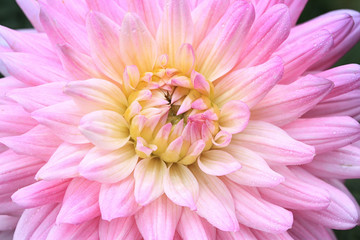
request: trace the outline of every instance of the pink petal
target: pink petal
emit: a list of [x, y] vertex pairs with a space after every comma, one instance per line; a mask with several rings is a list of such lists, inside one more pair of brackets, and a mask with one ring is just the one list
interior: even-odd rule
[[338, 45], [350, 32], [353, 28], [354, 22], [351, 15], [345, 12], [333, 11], [320, 16], [297, 26], [292, 29], [288, 39], [287, 38], [287, 43], [296, 41], [299, 38], [305, 35], [312, 34], [312, 33], [322, 29], [325, 29], [329, 31], [334, 39], [334, 47]]
[[275, 163], [290, 165], [296, 165], [311, 162], [315, 154], [315, 151], [313, 147], [305, 144], [292, 138], [283, 130], [269, 123], [258, 121], [249, 121], [247, 128], [241, 133], [233, 135], [233, 141], [255, 152], [267, 161]]
[[59, 53], [59, 57], [62, 63], [64, 69], [68, 75], [71, 80], [83, 80], [88, 79], [94, 77], [99, 77], [106, 78], [106, 76], [100, 72], [96, 66], [92, 58], [88, 55], [84, 54], [67, 44], [58, 45]]
[[137, 204], [138, 203], [141, 205], [146, 205], [148, 204], [163, 194], [163, 179], [166, 172], [166, 167], [165, 163], [161, 160], [157, 158], [148, 158], [140, 161], [137, 165], [134, 172], [135, 184], [135, 188], [134, 193]]
[[101, 185], [96, 182], [91, 182], [85, 179], [79, 178], [74, 178], [70, 183], [66, 191], [62, 205], [59, 213], [56, 219], [57, 224], [62, 223], [79, 224], [92, 219], [100, 215], [99, 203], [98, 203], [100, 187]]
[[135, 65], [139, 67], [140, 72], [152, 71], [153, 67], [154, 67], [157, 53], [156, 43], [154, 39], [151, 35], [142, 21], [138, 16], [131, 13], [125, 15], [123, 22], [121, 26], [120, 39], [120, 48], [122, 49], [121, 54], [122, 58], [127, 65]]
[[224, 131], [226, 131], [232, 134], [235, 134], [241, 132], [246, 127], [250, 117], [250, 112], [248, 107], [244, 102], [240, 101], [233, 100], [224, 104], [221, 108], [219, 121], [220, 129]]
[[360, 65], [354, 64], [347, 64], [349, 65], [345, 65], [333, 68], [329, 70], [316, 74], [316, 77], [317, 76], [328, 79], [334, 83], [334, 87], [330, 93], [326, 96], [326, 99], [335, 97], [349, 92], [360, 87]]
[[1, 53], [0, 57], [7, 69], [10, 74], [19, 80], [27, 84], [32, 85], [38, 85], [47, 83], [52, 82], [64, 82], [68, 81], [68, 79], [60, 64], [49, 60], [37, 55], [26, 53], [9, 52], [7, 53]]
[[139, 240], [143, 239], [136, 225], [135, 218], [132, 216], [124, 218], [118, 218], [111, 221], [100, 220], [99, 229], [99, 233], [100, 239], [105, 240], [113, 240], [117, 239], [126, 240]]
[[98, 147], [107, 150], [114, 150], [119, 148], [125, 145], [128, 141], [130, 137], [129, 129], [128, 124], [121, 114], [116, 112], [107, 110], [100, 110], [88, 114], [83, 117], [80, 122], [79, 128], [81, 133], [91, 142]]
[[121, 217], [128, 217], [134, 214], [140, 209], [140, 207], [135, 200], [134, 194], [134, 190], [135, 182], [134, 178], [132, 175], [116, 183], [112, 184], [102, 184], [100, 191], [99, 199], [99, 203], [102, 219], [109, 221]]
[[[12, 216], [8, 215], [0, 215], [0, 230], [1, 232], [5, 231], [9, 231], [15, 229], [18, 221], [19, 219], [19, 217]], [[0, 236], [1, 238], [1, 234]], [[1, 239], [3, 239], [2, 237]]]
[[[15, 31], [5, 27], [0, 26], [0, 33], [1, 37], [5, 40], [8, 45], [13, 51], [18, 52], [29, 53], [42, 56], [43, 57], [48, 58], [55, 61], [58, 61], [56, 54], [49, 41], [46, 34], [21, 31]], [[28, 1], [31, 2], [33, 1]]]
[[242, 1], [235, 1], [228, 9], [226, 13], [202, 42], [198, 48], [196, 53], [197, 59], [197, 70], [206, 77], [209, 81], [213, 81], [225, 74], [233, 68], [237, 62], [242, 49], [242, 45], [254, 19], [254, 9], [251, 3]]
[[185, 166], [181, 164], [174, 163], [168, 168], [164, 177], [164, 191], [168, 198], [178, 205], [188, 207], [192, 210], [196, 210], [196, 204], [198, 197], [199, 191], [199, 187], [198, 183], [196, 179], [189, 169]]
[[127, 1], [128, 5], [128, 11], [136, 13], [142, 20], [146, 25], [147, 29], [150, 31], [153, 36], [156, 36], [156, 33], [161, 19], [161, 15], [162, 15], [160, 7], [157, 1], [137, 0], [135, 1], [129, 0]]
[[360, 111], [360, 90], [357, 89], [352, 91], [333, 98], [327, 99], [321, 102], [311, 110], [304, 114], [303, 117], [308, 118], [324, 117], [333, 116], [349, 116], [359, 121]]
[[85, 17], [89, 10], [85, 1], [86, 0], [80, 0], [76, 2], [72, 1], [66, 1], [60, 2], [56, 0], [47, 0], [48, 4], [56, 9], [57, 12], [59, 12], [66, 17], [67, 17], [68, 21], [72, 21], [80, 24], [84, 24], [85, 22]]
[[177, 52], [175, 62], [177, 69], [186, 75], [190, 74], [194, 69], [195, 63], [195, 53], [193, 48], [191, 44], [185, 43], [187, 44], [182, 44], [178, 51]]
[[262, 16], [267, 10], [275, 5], [281, 4], [285, 1], [283, 0], [267, 0], [263, 1], [259, 0], [250, 0], [252, 1], [255, 7], [256, 13], [256, 17], [258, 18]]
[[265, 63], [257, 66], [234, 71], [215, 82], [214, 93], [214, 100], [217, 105], [221, 107], [227, 102], [231, 100], [240, 100], [246, 103], [251, 108], [259, 102], [274, 86], [281, 78], [283, 73], [283, 62], [280, 57], [274, 57]]
[[[118, 1], [117, 1], [97, 0], [86, 0], [86, 2], [89, 8], [94, 11], [102, 13], [111, 19], [115, 22], [120, 25], [126, 12], [118, 3], [120, 2]], [[121, 1], [124, 2], [126, 1]]]
[[315, 147], [316, 153], [318, 154], [326, 152], [337, 149], [343, 147], [360, 139], [360, 126], [358, 122], [351, 118], [346, 116], [342, 116], [340, 117], [327, 117], [321, 118], [303, 119], [299, 119], [290, 124], [286, 125], [284, 128], [289, 135], [295, 139]]
[[18, 88], [8, 92], [7, 96], [20, 104], [29, 112], [32, 112], [36, 110], [68, 100], [70, 98], [63, 93], [63, 88], [66, 82], [55, 82], [53, 83], [48, 83], [33, 87]]
[[[156, 42], [159, 43], [160, 52], [168, 54], [169, 58], [169, 64], [173, 64], [175, 61], [176, 52], [182, 44], [187, 43], [192, 43], [193, 39], [193, 24], [189, 7], [188, 0], [166, 0], [166, 4], [164, 8], [164, 13], [157, 32]], [[176, 31], [172, 30], [176, 29]]]
[[16, 0], [16, 2], [20, 7], [25, 14], [27, 18], [36, 29], [40, 32], [43, 30], [42, 24], [41, 24], [39, 19], [40, 7], [37, 0]]
[[254, 235], [257, 239], [272, 240], [294, 240], [288, 232], [278, 233], [279, 234], [268, 233], [266, 232], [253, 229], [251, 230]]
[[235, 205], [236, 211], [236, 215], [237, 219], [240, 223], [252, 228], [260, 230], [265, 232], [276, 233], [280, 233], [285, 231], [292, 227], [293, 220], [293, 216], [291, 212], [283, 208], [276, 205], [263, 200], [256, 190], [251, 188], [242, 187], [226, 179], [225, 183], [229, 189], [233, 197]]
[[292, 25], [295, 25], [306, 4], [308, 0], [284, 0], [284, 2], [289, 8], [289, 10], [291, 18]]
[[24, 110], [21, 106], [17, 105], [1, 105], [0, 108], [0, 136], [3, 137], [23, 134], [31, 129], [38, 124], [37, 123], [34, 119], [32, 119], [29, 113]]
[[127, 100], [124, 94], [119, 87], [112, 83], [108, 81], [101, 79], [91, 79], [83, 81], [76, 81], [70, 82], [65, 86], [64, 92], [74, 98], [81, 108], [87, 108], [93, 110], [110, 110], [115, 111], [120, 113], [124, 113], [127, 107]]
[[219, 150], [208, 150], [210, 151], [203, 152], [199, 157], [197, 162], [200, 168], [204, 173], [212, 175], [219, 176], [225, 175], [236, 171], [240, 169], [241, 167], [241, 163], [230, 154], [225, 151]]
[[359, 163], [360, 155], [360, 147], [355, 144], [352, 144], [335, 150], [330, 152], [326, 152], [315, 156], [314, 160], [310, 163], [304, 166], [306, 170], [310, 172], [314, 175], [319, 177], [343, 179], [360, 178], [360, 161]]
[[354, 23], [355, 23], [350, 33], [334, 48], [330, 50], [328, 54], [325, 55], [327, 56], [322, 57], [322, 59], [310, 68], [315, 70], [322, 69], [326, 69], [330, 67], [343, 56], [347, 52], [359, 41], [360, 37], [360, 16], [359, 12], [352, 10], [338, 10], [330, 13], [333, 14], [340, 14], [344, 13], [350, 15], [353, 19]]
[[183, 208], [183, 209], [180, 220], [177, 226], [177, 231], [180, 235], [182, 239], [186, 240], [197, 239], [204, 239], [215, 240], [216, 238], [216, 228], [214, 227], [208, 222], [204, 219], [198, 216], [197, 212], [192, 211], [187, 208]]
[[[271, 55], [281, 44], [287, 38], [290, 31], [291, 26], [289, 13], [288, 9], [285, 5], [281, 4], [277, 4], [267, 10], [264, 14], [255, 21], [247, 37], [246, 42], [249, 43], [242, 52], [239, 63], [236, 68], [241, 68], [245, 66], [254, 66], [265, 62]], [[264, 3], [269, 1], [259, 1], [259, 4]], [[258, 15], [258, 4], [255, 9]]]
[[99, 238], [99, 219], [98, 218], [79, 224], [66, 224], [66, 223], [55, 225], [52, 227], [47, 237], [47, 239], [57, 240], [70, 239], [77, 239], [98, 240]]
[[[225, 13], [229, 6], [230, 2], [229, 0], [210, 0], [206, 1], [202, 1], [192, 12], [192, 17], [194, 24], [194, 29], [197, 29], [194, 33], [194, 37], [193, 46], [197, 47], [203, 40], [211, 31], [222, 17]], [[195, 2], [194, 0], [189, 2]]]
[[15, 153], [11, 150], [8, 150], [0, 154], [0, 163], [1, 167], [0, 172], [0, 194], [12, 193], [19, 189], [35, 182], [34, 177], [35, 174], [44, 163], [41, 159], [23, 155], [19, 155]]
[[27, 208], [31, 208], [40, 206], [55, 202], [61, 202], [67, 188], [69, 184], [69, 180], [60, 180], [46, 181], [42, 180], [27, 186], [16, 191], [12, 196], [12, 200], [22, 207]]
[[57, 149], [46, 164], [42, 166], [40, 170], [36, 174], [35, 179], [39, 180], [43, 179], [48, 180], [62, 179], [78, 177], [79, 175], [78, 170], [78, 166], [80, 162], [84, 157], [89, 150], [93, 147], [91, 144], [78, 145], [63, 143]]
[[332, 186], [315, 177], [299, 167], [293, 167], [292, 170], [298, 177], [311, 184], [320, 187], [329, 191], [331, 200], [329, 207], [325, 209], [318, 211], [295, 211], [298, 215], [311, 221], [325, 226], [330, 228], [337, 229], [348, 229], [352, 228], [358, 224], [358, 220], [359, 218], [358, 214], [357, 209], [352, 200], [344, 193], [335, 187]]
[[54, 226], [56, 217], [60, 209], [60, 204], [50, 204], [39, 207], [28, 209], [24, 211], [19, 221], [16, 229], [14, 235], [14, 239], [46, 239], [47, 236], [52, 226]]
[[317, 224], [301, 217], [296, 214], [294, 216], [294, 222], [292, 227], [293, 228], [289, 230], [289, 234], [295, 239], [299, 239], [316, 240], [320, 239], [325, 240], [334, 240], [333, 236], [331, 235], [327, 229], [327, 228], [320, 224]]
[[40, 13], [40, 20], [45, 32], [49, 38], [53, 45], [59, 45], [68, 44], [78, 50], [84, 53], [89, 53], [89, 43], [85, 28], [84, 28], [83, 24], [78, 23], [70, 19], [68, 15], [62, 13], [64, 12], [59, 12], [53, 4], [40, 1], [41, 10]]
[[[19, 154], [24, 154], [30, 156], [35, 156], [41, 159], [48, 160], [50, 156], [51, 156], [62, 141], [55, 136], [49, 129], [41, 125], [37, 125], [37, 126], [33, 128], [27, 132], [21, 135], [8, 137], [0, 138], [0, 142], [7, 146], [15, 152]], [[36, 141], [33, 140], [36, 139]]]
[[299, 76], [304, 73], [307, 69], [321, 59], [330, 49], [333, 45], [333, 40], [331, 34], [326, 30], [321, 30], [316, 32], [312, 32], [311, 34], [302, 36], [302, 37], [297, 39], [295, 42], [287, 44], [286, 41], [272, 56], [279, 56], [283, 59], [284, 63], [284, 75], [280, 83], [289, 83], [295, 80]]
[[285, 177], [285, 181], [274, 187], [270, 188], [260, 188], [259, 190], [264, 199], [268, 201], [283, 207], [292, 209], [305, 210], [320, 210], [325, 209], [329, 206], [330, 202], [330, 197], [328, 191], [321, 188], [315, 185], [308, 184], [301, 179], [296, 177], [291, 171], [285, 168], [275, 168], [276, 171], [281, 174]]
[[79, 171], [80, 175], [90, 180], [96, 181], [102, 183], [114, 183], [124, 179], [131, 174], [135, 167], [138, 161], [138, 157], [135, 152], [134, 145], [129, 142], [120, 148], [113, 151], [103, 150], [96, 147], [92, 148], [85, 156], [83, 160], [79, 163]]
[[274, 171], [270, 168], [265, 160], [256, 153], [245, 148], [236, 142], [232, 142], [230, 145], [222, 149], [224, 151], [229, 153], [241, 164], [242, 168], [239, 170], [232, 173], [226, 175], [226, 177], [239, 184], [244, 185], [258, 187], [271, 187], [275, 186], [279, 184], [286, 179], [278, 173]]
[[239, 224], [240, 229], [236, 232], [228, 232], [217, 230], [217, 232], [216, 239], [221, 240], [258, 240], [253, 234], [249, 228], [243, 225]]
[[116, 81], [121, 82], [122, 74], [124, 70], [124, 65], [122, 60], [120, 56], [119, 39], [120, 26], [115, 23], [104, 15], [100, 13], [96, 12], [90, 12], [87, 17], [86, 24], [87, 33], [89, 37], [91, 53], [92, 58], [99, 69], [106, 75], [110, 78]]
[[333, 83], [329, 80], [311, 75], [307, 75], [288, 85], [277, 85], [269, 92], [263, 100], [252, 109], [251, 118], [255, 120], [260, 120], [268, 122], [278, 126], [282, 126], [293, 121], [311, 109], [325, 97], [330, 92], [333, 87]]
[[207, 220], [211, 224], [215, 227], [221, 230], [226, 231], [237, 231], [239, 228], [238, 222], [235, 215], [235, 208], [232, 196], [229, 191], [227, 187], [219, 178], [205, 174], [199, 169], [195, 167], [190, 168], [197, 179], [199, 184], [199, 198], [197, 204], [197, 214]]
[[85, 137], [82, 134], [79, 130], [78, 125], [83, 114], [83, 113], [79, 107], [75, 105], [73, 101], [66, 101], [57, 104], [34, 111], [31, 115], [32, 117], [45, 126], [49, 127], [58, 137], [67, 142], [76, 144], [80, 144], [89, 143], [89, 140]]
[[140, 209], [135, 215], [136, 223], [141, 234], [145, 239], [153, 239], [172, 240], [174, 236], [177, 225], [181, 215], [182, 207], [175, 204], [171, 201], [164, 195], [163, 195], [152, 202], [148, 205]]

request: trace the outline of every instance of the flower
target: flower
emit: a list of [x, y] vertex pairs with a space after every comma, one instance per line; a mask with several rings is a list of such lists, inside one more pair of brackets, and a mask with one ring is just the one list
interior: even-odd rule
[[1, 238], [11, 238], [14, 229], [14, 239], [234, 239], [333, 239], [332, 229], [348, 229], [358, 225], [359, 207], [341, 180], [360, 176], [360, 112], [360, 67], [357, 63], [328, 69], [360, 39], [360, 14], [349, 9], [331, 12], [301, 25], [294, 26], [306, 0], [265, 1], [219, 0], [202, 1], [188, 0], [149, 1], [93, 0], [80, 1], [17, 0], [36, 30], [23, 32], [0, 27], [0, 34], [6, 42], [0, 49], [0, 57], [6, 77], [1, 80], [0, 222]]

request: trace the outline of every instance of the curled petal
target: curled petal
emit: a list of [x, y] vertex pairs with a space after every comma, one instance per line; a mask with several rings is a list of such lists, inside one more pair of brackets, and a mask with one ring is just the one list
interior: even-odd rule
[[235, 159], [232, 155], [224, 151], [220, 150], [208, 150], [210, 151], [203, 152], [199, 158], [197, 162], [201, 170], [206, 173], [212, 175], [219, 176], [228, 174], [236, 171], [240, 169], [242, 167], [241, 166], [240, 162]]
[[95, 145], [101, 148], [108, 150], [114, 150], [119, 148], [125, 145], [128, 141], [130, 137], [129, 129], [128, 124], [122, 115], [113, 111], [105, 110], [101, 110], [90, 113], [86, 115], [81, 119], [79, 128], [82, 134], [87, 138]]
[[241, 132], [247, 125], [248, 121], [250, 117], [250, 112], [248, 106], [244, 103], [240, 101], [231, 101], [227, 103], [221, 108], [221, 109], [219, 121], [220, 129], [224, 131], [226, 131], [232, 134], [235, 134]]

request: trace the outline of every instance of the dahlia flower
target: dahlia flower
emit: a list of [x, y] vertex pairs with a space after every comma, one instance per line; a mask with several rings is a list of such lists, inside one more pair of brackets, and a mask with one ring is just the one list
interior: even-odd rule
[[284, 239], [335, 239], [332, 229], [350, 229], [359, 223], [359, 206], [344, 185], [344, 179], [358, 178], [360, 174], [360, 79], [360, 65], [354, 64], [329, 68], [360, 39], [360, 13], [350, 10], [333, 11], [295, 27], [306, 0], [91, 0], [16, 0], [34, 26], [34, 30], [16, 31], [0, 26], [0, 34], [4, 41], [0, 48], [1, 69], [5, 77], [1, 80], [0, 105], [0, 239], [33, 240], [80, 239], [122, 240], [221, 239]]

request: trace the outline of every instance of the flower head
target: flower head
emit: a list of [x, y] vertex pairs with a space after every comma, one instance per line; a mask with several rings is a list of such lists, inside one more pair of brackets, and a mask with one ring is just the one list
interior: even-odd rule
[[0, 126], [1, 131], [0, 176], [0, 228], [8, 237], [15, 228], [14, 239], [255, 239], [333, 239], [332, 229], [347, 229], [358, 224], [358, 205], [340, 180], [360, 177], [360, 145], [359, 104], [360, 66], [355, 64], [328, 68], [360, 39], [360, 14], [350, 10], [334, 11], [298, 26], [294, 26], [306, 1], [180, 0], [153, 1], [91, 0], [82, 1], [17, 0], [36, 30], [24, 32], [0, 27], [0, 34], [7, 43], [0, 48], [0, 57], [6, 77], [2, 79]]

